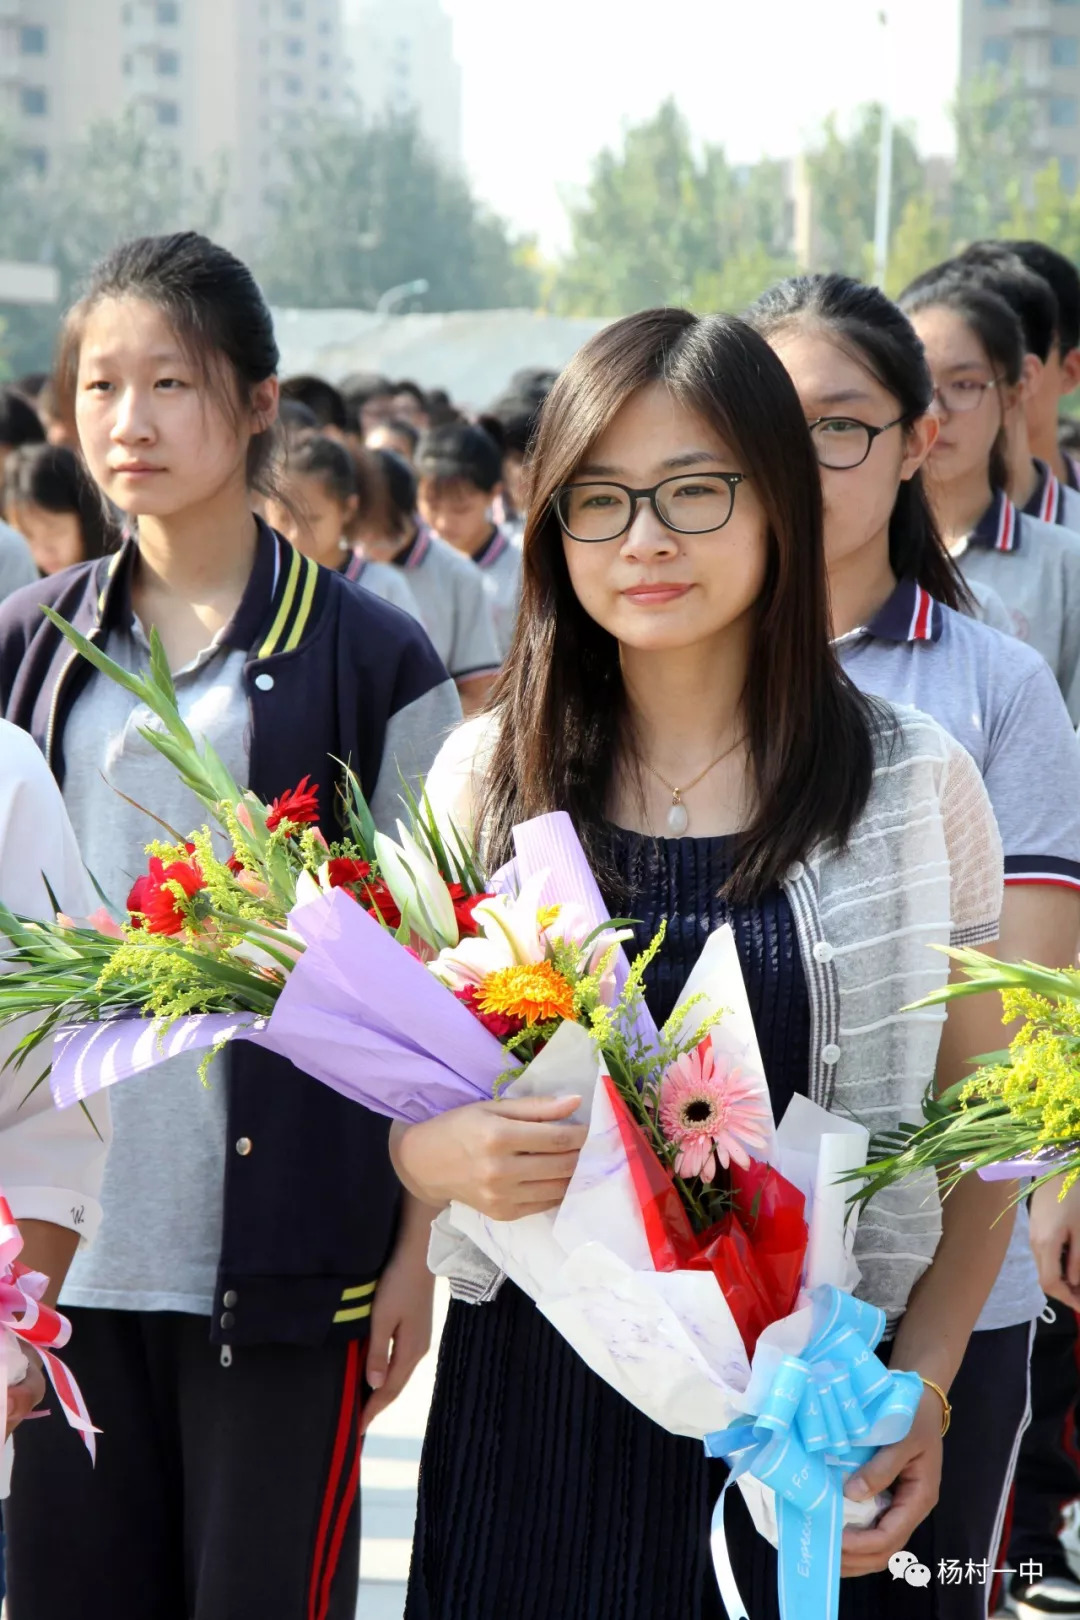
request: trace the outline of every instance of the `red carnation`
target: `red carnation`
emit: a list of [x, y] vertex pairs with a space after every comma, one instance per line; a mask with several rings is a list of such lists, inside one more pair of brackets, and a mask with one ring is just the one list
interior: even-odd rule
[[[149, 872], [137, 879], [128, 896], [127, 907], [134, 927], [145, 927], [149, 933], [172, 935], [180, 933], [185, 925], [186, 919], [180, 899], [166, 884], [174, 883], [179, 885], [189, 900], [207, 886], [197, 861], [174, 861], [166, 865], [159, 856], [150, 858]], [[194, 848], [188, 844], [189, 852]]]
[[488, 1031], [500, 1041], [504, 1041], [518, 1034], [526, 1027], [525, 1020], [502, 1013], [491, 1013], [483, 1011], [478, 1004], [479, 987], [470, 985], [454, 992], [455, 997], [477, 1018]]
[[465, 937], [475, 937], [480, 931], [474, 917], [475, 908], [484, 900], [491, 899], [492, 895], [484, 894], [471, 895], [466, 893], [462, 885], [454, 883], [447, 886], [452, 901], [460, 936]]
[[226, 864], [228, 870], [235, 876], [237, 876], [247, 869], [243, 860], [234, 853], [227, 859]]
[[370, 912], [378, 915], [389, 928], [396, 931], [401, 925], [402, 915], [390, 889], [384, 880], [376, 878], [358, 886], [358, 897], [362, 905]]
[[319, 818], [318, 799], [318, 788], [310, 786], [310, 777], [306, 775], [294, 790], [290, 790], [282, 794], [271, 803], [267, 816], [267, 831], [273, 833], [282, 822], [287, 821], [296, 826], [316, 824]]

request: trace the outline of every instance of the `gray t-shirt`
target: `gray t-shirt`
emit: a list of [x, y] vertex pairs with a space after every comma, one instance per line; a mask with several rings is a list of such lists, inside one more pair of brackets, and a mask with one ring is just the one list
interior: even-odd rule
[[[102, 1189], [103, 1220], [97, 1243], [76, 1255], [60, 1298], [64, 1304], [102, 1308], [211, 1314], [219, 1258], [222, 1222], [227, 1099], [224, 1058], [213, 1060], [205, 1088], [198, 1077], [199, 1055], [170, 1058], [142, 1078], [111, 1091], [114, 1135]], [[88, 868], [113, 904], [122, 909], [133, 880], [146, 869], [145, 845], [170, 836], [135, 805], [145, 805], [184, 836], [208, 821], [201, 804], [138, 731], [161, 723], [112, 680], [96, 675], [77, 698], [66, 726], [64, 799]], [[174, 676], [180, 713], [193, 732], [207, 738], [238, 782], [247, 782], [249, 709], [242, 681], [246, 652], [215, 643]], [[145, 669], [150, 652], [142, 628], [135, 619], [129, 632], [109, 636], [108, 654], [127, 669]]]
[[[1029, 646], [938, 604], [912, 582], [903, 581], [869, 626], [838, 639], [835, 646], [844, 669], [860, 688], [898, 704], [909, 704], [931, 715], [967, 749], [978, 766], [998, 822], [1004, 850], [1006, 885], [1050, 881], [1080, 890], [1080, 746], [1048, 666]], [[1031, 1320], [1045, 1304], [1029, 1244], [1026, 1206], [1021, 1205], [1002, 1270], [978, 1321], [977, 1329], [995, 1329]]]
[[975, 605], [975, 617], [981, 622], [1009, 636], [1013, 636], [1015, 632], [1012, 618], [995, 590], [977, 580], [966, 581]]
[[522, 573], [522, 553], [502, 529], [496, 529], [490, 540], [472, 560], [480, 572], [489, 601], [501, 658], [506, 658], [514, 637], [520, 600]]
[[453, 679], [458, 680], [497, 673], [502, 661], [484, 579], [474, 562], [437, 537], [427, 526], [421, 524], [413, 542], [392, 561], [403, 572], [420, 610], [421, 619], [438, 654]]
[[21, 534], [7, 523], [0, 521], [0, 600], [4, 599], [20, 588], [38, 581], [40, 576], [27, 542]]
[[956, 559], [966, 579], [985, 583], [997, 592], [1012, 617], [1015, 635], [1041, 653], [1052, 668], [1074, 724], [1080, 723], [1080, 537], [1071, 531], [1019, 513], [1014, 504], [999, 492]]
[[357, 553], [352, 556], [343, 571], [346, 578], [422, 622], [422, 617], [415, 597], [403, 572], [391, 564], [367, 559]]

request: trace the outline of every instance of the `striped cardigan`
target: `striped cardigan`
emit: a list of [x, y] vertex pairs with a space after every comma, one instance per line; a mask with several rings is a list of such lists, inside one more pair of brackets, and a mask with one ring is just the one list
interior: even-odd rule
[[[917, 710], [893, 707], [896, 730], [881, 729], [870, 796], [846, 846], [827, 841], [790, 869], [783, 885], [793, 911], [811, 1006], [808, 1093], [812, 1100], [880, 1132], [920, 1118], [920, 1101], [933, 1079], [945, 1010], [901, 1011], [947, 981], [948, 960], [931, 946], [975, 945], [996, 939], [1003, 893], [1001, 844], [989, 802], [974, 761], [938, 724]], [[871, 1200], [861, 1215], [854, 1249], [863, 1276], [858, 1291], [896, 1320], [933, 1256], [942, 1230], [937, 1180], [929, 1173], [893, 1187]], [[460, 727], [445, 744], [428, 779], [428, 791], [437, 812], [472, 830], [476, 786], [491, 745], [491, 718], [481, 717]], [[430, 1257], [433, 1269], [450, 1277], [454, 1295], [477, 1302], [491, 1298], [502, 1280], [490, 1261], [456, 1232], [445, 1212], [435, 1224]]]

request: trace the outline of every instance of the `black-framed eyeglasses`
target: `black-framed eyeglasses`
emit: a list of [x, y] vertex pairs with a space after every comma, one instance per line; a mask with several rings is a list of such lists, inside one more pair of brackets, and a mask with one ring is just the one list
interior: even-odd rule
[[631, 528], [640, 501], [647, 499], [660, 523], [679, 534], [701, 534], [714, 532], [724, 527], [732, 515], [736, 487], [746, 478], [742, 473], [677, 474], [649, 488], [636, 489], [611, 481], [589, 481], [560, 486], [552, 502], [560, 525], [570, 538], [587, 544], [618, 539]]
[[903, 415], [879, 427], [854, 418], [835, 416], [822, 417], [807, 423], [819, 464], [833, 470], [851, 470], [863, 464], [868, 457], [875, 441], [880, 435], [906, 422], [907, 417]]

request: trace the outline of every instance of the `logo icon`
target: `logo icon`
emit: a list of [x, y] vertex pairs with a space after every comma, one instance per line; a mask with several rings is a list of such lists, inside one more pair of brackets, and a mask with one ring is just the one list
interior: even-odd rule
[[929, 1567], [919, 1562], [916, 1555], [908, 1550], [895, 1552], [889, 1559], [888, 1566], [894, 1580], [903, 1580], [909, 1585], [917, 1587], [927, 1587], [932, 1577]]

